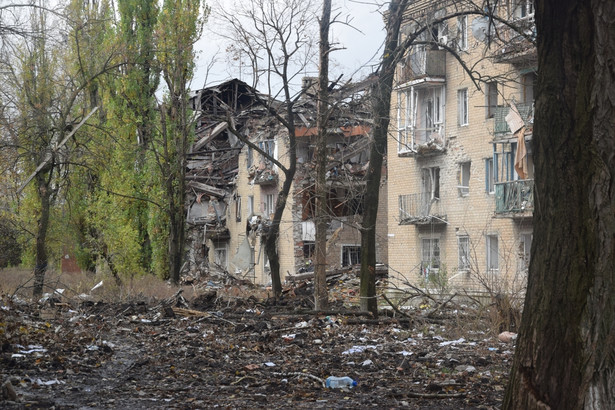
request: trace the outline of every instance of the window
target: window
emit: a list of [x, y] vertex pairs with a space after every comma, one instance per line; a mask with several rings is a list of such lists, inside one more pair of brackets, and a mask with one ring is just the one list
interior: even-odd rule
[[421, 241], [421, 269], [424, 276], [428, 276], [432, 270], [440, 268], [440, 253], [439, 238], [423, 238]]
[[274, 195], [272, 194], [266, 194], [265, 196], [265, 200], [263, 204], [263, 211], [264, 217], [268, 219], [274, 212]]
[[439, 140], [442, 144], [444, 131], [445, 93], [445, 86], [439, 86], [417, 89], [413, 87], [406, 91], [398, 93], [398, 107], [397, 111], [398, 131], [398, 152], [401, 153], [416, 150], [415, 146], [425, 144], [432, 140]]
[[534, 0], [515, 0], [514, 9], [514, 14], [516, 18], [521, 19], [532, 18], [534, 15]]
[[528, 105], [533, 104], [534, 100], [534, 90], [537, 77], [535, 73], [531, 72], [521, 76], [521, 81], [522, 91], [521, 89], [522, 99], [523, 103]]
[[519, 260], [519, 269], [521, 272], [526, 271], [529, 267], [529, 265], [531, 254], [532, 233], [521, 233], [519, 241], [519, 254], [518, 252]]
[[397, 120], [398, 124], [398, 152], [404, 152], [410, 150], [412, 145], [411, 138], [411, 130], [410, 101], [411, 91], [406, 91], [404, 92], [399, 92], [398, 95]]
[[360, 263], [360, 253], [361, 247], [359, 246], [353, 245], [351, 246], [342, 246], [341, 265], [346, 266], [356, 265]]
[[215, 265], [225, 269], [227, 268], [227, 251], [226, 244], [221, 244], [223, 245], [217, 245], [214, 249], [214, 261]]
[[499, 267], [498, 244], [498, 235], [487, 235], [486, 239], [487, 263], [487, 271], [490, 273], [497, 273]]
[[462, 89], [458, 91], [458, 125], [463, 126], [468, 125], [469, 121], [468, 104], [468, 89]]
[[236, 220], [238, 222], [242, 221], [241, 220], [241, 207], [242, 205], [241, 196], [237, 196], [235, 204]]
[[315, 243], [310, 241], [304, 241], [303, 248], [303, 257], [306, 259], [310, 259], [314, 257], [315, 247]]
[[425, 200], [429, 201], [440, 198], [439, 188], [439, 177], [440, 169], [437, 167], [430, 168], [422, 168], [422, 194]]
[[254, 216], [254, 198], [253, 196], [249, 196], [247, 205], [248, 217], [251, 217], [253, 214]]
[[[276, 158], [274, 157], [275, 149], [275, 141], [271, 139], [272, 140], [264, 140], [259, 142], [258, 144], [259, 148], [272, 158]], [[271, 161], [268, 157], [262, 156], [262, 162], [263, 162], [268, 165], [271, 165]]]
[[495, 176], [495, 170], [493, 162], [493, 158], [489, 158], [485, 160], [485, 187], [487, 193], [494, 193], [495, 187], [494, 188]]
[[247, 157], [246, 159], [247, 169], [251, 168], [253, 165], [253, 151], [252, 147], [248, 146], [247, 149]]
[[462, 16], [457, 18], [458, 39], [457, 44], [458, 50], [462, 51], [467, 50], [468, 46], [467, 25], [467, 16]]
[[458, 236], [458, 271], [469, 271], [470, 267], [470, 243], [469, 236]]
[[469, 186], [470, 178], [471, 162], [465, 162], [460, 164], [459, 175], [458, 188], [458, 192], [460, 197], [464, 197], [469, 195]]
[[495, 110], [498, 104], [498, 89], [497, 82], [487, 82], [486, 85], [486, 91], [485, 95], [486, 99], [486, 118], [493, 118], [495, 114]]

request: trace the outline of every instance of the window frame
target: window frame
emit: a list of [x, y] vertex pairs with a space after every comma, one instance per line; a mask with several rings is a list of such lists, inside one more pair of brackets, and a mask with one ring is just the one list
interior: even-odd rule
[[495, 274], [499, 273], [499, 239], [497, 234], [486, 234], [486, 269], [488, 273]]
[[241, 222], [242, 216], [241, 207], [242, 209], [242, 198], [241, 196], [237, 196], [236, 198], [235, 205], [235, 212], [236, 220], [237, 222]]
[[465, 161], [460, 163], [459, 164], [458, 192], [459, 197], [465, 197], [469, 196], [470, 192], [471, 165], [471, 161]]
[[[342, 267], [347, 266], [351, 266], [355, 265], [360, 264], [361, 254], [361, 246], [356, 244], [347, 244], [341, 246], [340, 264]], [[345, 264], [345, 259], [350, 263]], [[356, 260], [357, 263], [352, 263], [353, 260]]]
[[457, 47], [458, 51], [466, 51], [468, 48], [468, 31], [467, 16], [458, 16], [457, 19], [457, 30], [458, 34]]
[[[442, 260], [442, 256], [440, 242], [440, 237], [432, 236], [426, 236], [420, 238], [421, 247], [420, 248], [420, 252], [421, 268], [423, 275], [427, 275], [432, 272], [438, 272], [441, 266]], [[428, 243], [428, 248], [426, 252], [425, 244]], [[426, 253], [428, 254], [428, 259], [425, 259]]]
[[267, 219], [269, 219], [271, 214], [275, 213], [275, 200], [274, 196], [276, 196], [272, 193], [268, 193], [270, 194], [265, 194], [265, 196], [263, 204], [263, 216]]
[[466, 272], [470, 271], [470, 240], [469, 235], [460, 235], [457, 237], [458, 251], [458, 272]]
[[469, 125], [469, 96], [467, 88], [463, 88], [458, 90], [457, 96], [458, 110], [458, 126], [465, 126]]
[[486, 106], [486, 119], [494, 118], [496, 109], [498, 105], [498, 85], [497, 81], [486, 82], [485, 104]]
[[485, 158], [485, 189], [486, 193], [491, 194], [495, 194], [495, 185], [496, 179], [494, 163], [494, 158]]

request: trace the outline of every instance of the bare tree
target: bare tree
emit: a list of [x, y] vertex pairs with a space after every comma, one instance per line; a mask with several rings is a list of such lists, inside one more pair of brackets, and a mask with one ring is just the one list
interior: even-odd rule
[[254, 87], [260, 87], [264, 82], [264, 89], [268, 91], [266, 98], [259, 94], [253, 96], [267, 108], [269, 114], [286, 128], [288, 140], [288, 162], [283, 164], [245, 138], [241, 138], [258, 152], [273, 162], [284, 173], [284, 180], [277, 196], [273, 218], [265, 239], [265, 248], [271, 271], [273, 292], [276, 298], [281, 295], [280, 263], [277, 247], [280, 229], [280, 224], [296, 171], [296, 139], [294, 107], [302, 92], [294, 92], [292, 82], [309, 66], [313, 48], [312, 33], [312, 24], [315, 18], [313, 11], [314, 7], [311, 1], [289, 0], [258, 0], [243, 5], [237, 9], [218, 12], [216, 17], [222, 19], [229, 28], [227, 38], [234, 43], [233, 47], [238, 56], [247, 56], [251, 63]]
[[315, 219], [316, 223], [315, 244], [315, 263], [314, 296], [316, 310], [325, 310], [328, 306], [328, 291], [326, 279], [326, 259], [327, 211], [327, 192], [326, 175], [327, 157], [326, 153], [327, 143], [327, 127], [329, 112], [329, 97], [328, 93], [329, 83], [329, 55], [330, 51], [329, 36], [329, 30], [331, 19], [331, 0], [324, 0], [322, 16], [319, 22], [320, 30], [319, 73], [318, 84], [317, 124], [318, 132], [316, 150], [316, 166], [317, 170], [316, 181], [316, 202]]

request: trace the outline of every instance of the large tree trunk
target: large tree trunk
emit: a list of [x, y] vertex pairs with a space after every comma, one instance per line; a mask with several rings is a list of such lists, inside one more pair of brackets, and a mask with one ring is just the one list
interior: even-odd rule
[[319, 84], [318, 94], [317, 117], [318, 138], [316, 146], [316, 171], [317, 171], [315, 188], [316, 192], [315, 227], [315, 262], [314, 297], [316, 310], [326, 310], [328, 306], [328, 289], [326, 279], [326, 235], [328, 226], [326, 170], [327, 160], [326, 150], [327, 144], [327, 125], [329, 112], [328, 99], [329, 101], [328, 88], [329, 54], [330, 48], [328, 39], [330, 22], [331, 6], [331, 0], [324, 0], [322, 17], [320, 21]]
[[360, 305], [362, 311], [369, 311], [377, 316], [377, 305], [375, 279], [376, 251], [376, 225], [378, 210], [379, 192], [382, 173], [383, 156], [385, 155], [388, 132], [391, 94], [396, 62], [393, 51], [397, 49], [399, 32], [406, 1], [394, 0], [390, 2], [386, 26], [387, 31], [384, 50], [378, 80], [372, 91], [373, 110], [374, 116], [373, 141], [371, 148], [364, 203], [365, 207], [363, 215], [361, 244]]
[[35, 262], [34, 279], [33, 296], [36, 300], [41, 297], [43, 293], [45, 276], [48, 264], [47, 246], [46, 242], [49, 225], [51, 189], [49, 185], [49, 173], [39, 173], [36, 177], [38, 195], [40, 203], [40, 214], [37, 223], [37, 228], [35, 244]]
[[537, 2], [538, 56], [539, 70], [534, 133], [536, 206], [534, 213], [534, 236], [526, 299], [513, 368], [503, 408], [527, 409], [538, 408], [567, 409], [615, 409], [615, 97], [615, 3], [609, 1], [543, 0]]

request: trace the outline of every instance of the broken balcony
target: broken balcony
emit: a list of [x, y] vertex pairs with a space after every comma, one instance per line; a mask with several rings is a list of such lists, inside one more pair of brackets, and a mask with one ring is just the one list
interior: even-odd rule
[[536, 26], [532, 15], [526, 17], [517, 19], [513, 21], [511, 26], [500, 25], [498, 28], [498, 35], [496, 39], [500, 45], [495, 54], [495, 61], [501, 63], [506, 63], [524, 65], [535, 64], [537, 60], [537, 50], [535, 45], [536, 37]]
[[[495, 108], [494, 118], [495, 118], [494, 129], [495, 139], [510, 137], [511, 131], [505, 117], [511, 112], [511, 106], [499, 106]], [[533, 103], [517, 103], [516, 106], [519, 113], [527, 129], [528, 128], [533, 127], [534, 111], [534, 107]]]
[[427, 128], [415, 128], [408, 130], [409, 138], [404, 138], [403, 134], [405, 130], [400, 131], [398, 156], [402, 157], [411, 156], [424, 156], [422, 157], [437, 155], [446, 151], [444, 128], [441, 124]]
[[273, 185], [277, 184], [278, 180], [278, 176], [272, 165], [269, 165], [249, 170], [250, 174], [250, 178], [252, 179], [254, 184], [259, 185]]
[[431, 50], [427, 49], [423, 46], [418, 46], [411, 51], [406, 60], [402, 70], [400, 79], [402, 83], [411, 81], [426, 77], [445, 77], [446, 73], [446, 50]]
[[399, 225], [415, 225], [438, 224], [447, 224], [447, 216], [441, 199], [428, 194], [421, 193], [417, 194], [399, 195], [399, 208], [400, 212], [399, 221]]
[[495, 213], [501, 216], [524, 217], [532, 217], [533, 207], [534, 180], [530, 179], [495, 183], [495, 196], [496, 206]]

